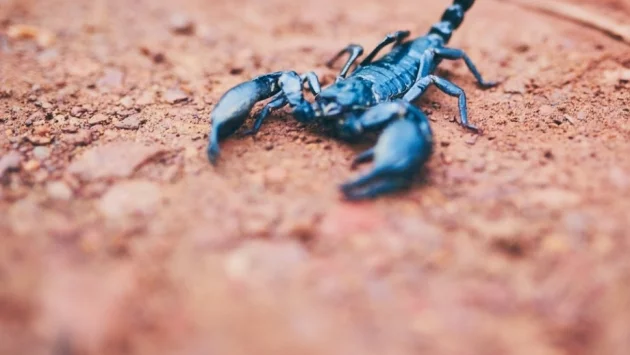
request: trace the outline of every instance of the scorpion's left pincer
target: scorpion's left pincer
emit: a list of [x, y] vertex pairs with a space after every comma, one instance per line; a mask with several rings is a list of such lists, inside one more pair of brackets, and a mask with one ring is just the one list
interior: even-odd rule
[[281, 71], [273, 73], [262, 75], [240, 84], [227, 91], [220, 99], [211, 114], [212, 129], [210, 134], [207, 152], [208, 158], [211, 163], [215, 165], [220, 153], [219, 142], [236, 132], [245, 122], [254, 106], [261, 101], [271, 98], [259, 114], [252, 128], [244, 133], [251, 135], [255, 134], [272, 111], [283, 107], [288, 104], [293, 108], [295, 117], [307, 121], [311, 120], [315, 114], [313, 107], [303, 98], [302, 87], [305, 82], [309, 84], [309, 88], [313, 94], [317, 94], [321, 89], [317, 76], [312, 71], [301, 76], [293, 71]]
[[218, 102], [211, 115], [212, 129], [210, 135], [210, 140], [207, 150], [208, 160], [215, 165], [220, 152], [219, 141], [227, 137], [240, 128], [248, 117], [251, 110], [258, 101], [271, 94], [270, 90], [265, 90], [261, 87], [261, 83], [256, 80], [252, 80], [239, 84], [225, 93]]

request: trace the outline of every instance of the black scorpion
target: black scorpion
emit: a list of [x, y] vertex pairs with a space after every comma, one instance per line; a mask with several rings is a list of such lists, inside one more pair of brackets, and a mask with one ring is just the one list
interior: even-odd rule
[[[348, 58], [334, 83], [322, 90], [317, 76], [312, 72], [300, 75], [294, 71], [280, 71], [260, 76], [236, 86], [225, 93], [219, 101], [211, 114], [212, 126], [207, 153], [211, 163], [215, 165], [220, 152], [219, 141], [235, 133], [244, 122], [257, 102], [271, 98], [259, 114], [252, 127], [245, 134], [256, 134], [265, 119], [272, 111], [289, 105], [293, 117], [302, 123], [321, 122], [332, 123], [340, 137], [344, 139], [356, 138], [368, 132], [381, 132], [374, 147], [356, 156], [351, 166], [374, 160], [372, 171], [339, 187], [345, 196], [349, 200], [372, 198], [409, 187], [415, 175], [432, 154], [433, 150], [432, 132], [425, 114], [411, 104], [432, 85], [451, 96], [457, 97], [461, 126], [477, 132], [477, 127], [468, 122], [466, 95], [460, 87], [445, 79], [432, 74], [442, 60], [463, 60], [481, 88], [493, 87], [499, 83], [485, 81], [467, 54], [461, 50], [446, 46], [455, 30], [462, 24], [465, 12], [471, 8], [475, 0], [454, 0], [453, 4], [445, 10], [440, 22], [433, 25], [427, 34], [412, 40], [407, 40], [410, 31], [397, 31], [389, 34], [349, 73], [351, 67], [363, 53], [363, 47], [351, 43], [326, 64], [330, 66], [346, 53]], [[316, 99], [311, 103], [305, 99], [302, 91], [306, 83]], [[391, 51], [377, 60], [373, 60], [383, 48], [393, 43]]]

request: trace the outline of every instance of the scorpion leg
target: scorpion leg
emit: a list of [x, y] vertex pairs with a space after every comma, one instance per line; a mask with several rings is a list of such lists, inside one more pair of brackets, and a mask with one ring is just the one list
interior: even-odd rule
[[[337, 78], [337, 82], [340, 78], [345, 78], [351, 66], [363, 52], [364, 50], [362, 46], [354, 44], [350, 44], [330, 60], [326, 63], [328, 67], [332, 67], [335, 61], [341, 57], [344, 53], [350, 53], [350, 57], [345, 64]], [[370, 63], [379, 52], [386, 46], [392, 43], [399, 44], [404, 39], [409, 36], [410, 32], [408, 31], [397, 31], [388, 34], [358, 66], [362, 66]]]
[[397, 31], [387, 34], [385, 38], [372, 50], [368, 56], [363, 59], [359, 66], [368, 65], [384, 47], [392, 43], [396, 43], [393, 45], [396, 46], [402, 42], [406, 38], [410, 35], [410, 31], [402, 30], [401, 31]]
[[318, 95], [321, 91], [321, 85], [317, 76], [314, 72], [308, 72], [300, 76], [301, 79], [304, 84], [304, 82], [308, 83], [309, 87], [310, 90], [313, 95]]
[[351, 54], [348, 59], [342, 68], [337, 78], [337, 80], [345, 77], [351, 66], [357, 59], [358, 57], [362, 55], [364, 50], [362, 46], [355, 44], [349, 44], [348, 46], [337, 53], [334, 57], [329, 60], [326, 64], [329, 68], [332, 67], [335, 62], [342, 56], [347, 53]]
[[407, 102], [399, 101], [381, 103], [367, 111], [364, 116], [379, 116], [389, 123], [384, 129], [374, 147], [358, 155], [353, 162], [354, 166], [374, 159], [374, 166], [372, 171], [354, 180], [340, 186], [341, 190], [347, 199], [354, 200], [377, 197], [384, 194], [407, 188], [411, 185], [413, 178], [419, 169], [428, 159], [432, 153], [433, 145], [432, 133], [429, 126], [428, 120], [422, 112]]
[[244, 132], [244, 135], [255, 135], [260, 129], [263, 122], [272, 111], [284, 107], [288, 103], [282, 92], [278, 92], [272, 99], [262, 110], [255, 121], [252, 128]]
[[470, 129], [474, 131], [478, 131], [478, 128], [472, 124], [468, 122], [468, 117], [466, 96], [464, 90], [448, 80], [433, 75], [429, 75], [418, 80], [412, 89], [411, 89], [404, 95], [403, 100], [410, 102], [413, 101], [424, 93], [430, 85], [434, 85], [443, 92], [451, 96], [458, 98], [458, 104], [460, 115], [461, 125], [466, 128]]
[[463, 59], [467, 66], [469, 70], [473, 75], [479, 84], [483, 88], [490, 88], [495, 86], [500, 83], [497, 81], [485, 81], [480, 73], [470, 58], [463, 50], [450, 48], [439, 48], [434, 51], [436, 57], [439, 58], [451, 60], [456, 60]]

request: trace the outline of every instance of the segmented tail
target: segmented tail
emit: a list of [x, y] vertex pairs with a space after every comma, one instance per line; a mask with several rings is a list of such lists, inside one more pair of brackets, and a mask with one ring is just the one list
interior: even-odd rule
[[442, 37], [445, 43], [449, 41], [452, 35], [453, 31], [459, 27], [463, 21], [465, 12], [471, 8], [475, 0], [454, 0], [454, 3], [446, 9], [440, 21], [432, 26], [428, 34], [436, 34]]

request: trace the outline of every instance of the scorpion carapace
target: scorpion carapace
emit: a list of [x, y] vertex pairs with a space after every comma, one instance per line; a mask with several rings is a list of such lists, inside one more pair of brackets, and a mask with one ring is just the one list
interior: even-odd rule
[[[219, 142], [234, 133], [242, 126], [256, 103], [263, 100], [270, 99], [258, 115], [252, 127], [246, 134], [256, 134], [267, 116], [273, 111], [288, 105], [294, 118], [301, 122], [331, 122], [340, 138], [351, 139], [369, 132], [381, 132], [375, 146], [355, 158], [353, 165], [374, 160], [374, 166], [371, 171], [355, 180], [341, 185], [341, 190], [346, 198], [351, 200], [377, 197], [409, 187], [415, 175], [429, 158], [433, 150], [432, 133], [426, 116], [410, 103], [425, 93], [429, 86], [433, 85], [448, 95], [458, 98], [460, 122], [463, 127], [476, 131], [476, 127], [468, 121], [466, 96], [462, 89], [446, 79], [433, 75], [436, 68], [442, 60], [463, 60], [482, 88], [494, 87], [497, 83], [485, 81], [469, 57], [462, 50], [446, 47], [454, 30], [461, 25], [465, 13], [473, 4], [475, 0], [454, 0], [453, 4], [446, 9], [440, 21], [432, 26], [426, 35], [408, 41], [410, 31], [397, 31], [389, 34], [362, 60], [355, 64], [364, 51], [360, 45], [350, 43], [326, 64], [330, 66], [345, 54], [348, 58], [334, 83], [322, 90], [317, 76], [311, 72], [301, 75], [293, 71], [281, 71], [259, 76], [240, 84], [226, 92], [218, 102], [211, 115], [212, 126], [207, 153], [210, 161], [215, 164], [220, 153]], [[303, 94], [305, 83], [315, 98], [313, 102], [306, 101]], [[379, 52], [392, 43], [392, 50], [375, 61]], [[354, 63], [355, 69], [350, 71]]]

